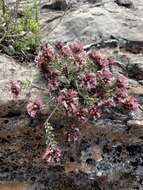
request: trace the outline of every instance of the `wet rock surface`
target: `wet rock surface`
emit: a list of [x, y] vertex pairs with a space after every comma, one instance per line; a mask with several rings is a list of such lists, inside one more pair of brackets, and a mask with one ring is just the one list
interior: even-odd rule
[[[21, 187], [17, 190], [24, 188], [30, 190], [143, 190], [143, 113], [140, 109], [134, 116], [129, 116], [115, 112], [100, 120], [93, 125], [82, 126], [78, 124], [81, 129], [82, 136], [78, 143], [68, 143], [60, 136], [64, 136], [65, 129], [61, 127], [63, 119], [56, 117], [52, 121], [56, 138], [62, 150], [62, 159], [61, 163], [54, 165], [49, 165], [44, 161], [40, 159], [45, 149], [44, 129], [41, 127], [41, 123], [46, 120], [46, 114], [43, 118], [39, 118], [35, 121], [31, 120], [27, 115], [25, 109], [29, 97], [41, 97], [44, 92], [37, 88], [39, 86], [45, 88], [45, 85], [33, 63], [26, 65], [21, 65], [11, 58], [4, 55], [0, 55], [0, 155], [0, 181], [26, 181], [29, 185]], [[143, 4], [142, 0], [134, 1], [111, 1], [100, 0], [90, 1], [57, 1], [61, 4], [55, 4], [56, 1], [44, 1], [41, 1], [41, 16], [40, 21], [42, 29], [41, 34], [43, 42], [61, 40], [67, 41], [76, 40], [80, 41], [89, 48], [92, 46], [98, 48], [105, 53], [114, 57], [119, 61], [124, 62], [122, 69], [115, 65], [112, 69], [117, 73], [124, 73], [129, 79], [129, 93], [135, 95], [142, 107], [143, 105], [143, 71], [142, 67], [143, 63], [143, 37], [142, 33], [143, 25], [142, 14], [143, 8]], [[19, 98], [15, 99], [8, 95], [6, 87], [9, 80], [18, 80], [28, 86], [22, 92]], [[21, 1], [21, 12], [23, 5], [23, 1]], [[60, 2], [65, 2], [64, 7]], [[10, 6], [14, 1], [10, 0]], [[0, 185], [1, 190], [5, 186]], [[132, 3], [134, 6], [130, 7]]]

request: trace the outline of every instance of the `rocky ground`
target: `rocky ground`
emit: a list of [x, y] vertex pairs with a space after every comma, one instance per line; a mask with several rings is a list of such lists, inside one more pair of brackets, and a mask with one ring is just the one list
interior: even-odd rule
[[[40, 125], [41, 120], [32, 121], [27, 115], [25, 111], [25, 106], [29, 97], [44, 97], [44, 93], [36, 86], [45, 87], [44, 83], [39, 72], [33, 63], [25, 64], [20, 64], [11, 58], [5, 55], [0, 55], [0, 157], [0, 181], [25, 181], [30, 184], [22, 187], [23, 189], [44, 190], [44, 189], [51, 190], [143, 190], [143, 112], [140, 110], [132, 117], [115, 113], [104, 119], [100, 120], [93, 126], [81, 126], [82, 136], [80, 140], [77, 144], [68, 144], [60, 137], [64, 132], [61, 122], [62, 119], [57, 117], [53, 122], [55, 125], [55, 134], [59, 143], [62, 148], [63, 156], [61, 164], [50, 166], [45, 162], [40, 159], [45, 147], [44, 140], [44, 132]], [[77, 40], [82, 42], [88, 50], [93, 45], [108, 55], [111, 55], [124, 64], [122, 69], [116, 66], [112, 69], [117, 73], [122, 72], [129, 78], [129, 92], [134, 95], [143, 107], [143, 20], [142, 16], [143, 8], [143, 0], [85, 0], [61, 1], [59, 4], [54, 1], [43, 0], [41, 3], [41, 14], [40, 18], [41, 28], [41, 37], [43, 42], [62, 40], [70, 41]], [[6, 90], [6, 85], [11, 80], [18, 80], [25, 83], [28, 87], [24, 89], [19, 98], [13, 100]], [[8, 0], [9, 6], [13, 6], [13, 0]], [[23, 2], [21, 2], [21, 8], [19, 12], [21, 13]], [[0, 185], [0, 189], [4, 188]]]

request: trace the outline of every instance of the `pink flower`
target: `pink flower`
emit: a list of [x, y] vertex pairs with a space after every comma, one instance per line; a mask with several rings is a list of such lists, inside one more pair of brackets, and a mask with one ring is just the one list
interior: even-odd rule
[[43, 103], [41, 99], [37, 99], [33, 100], [30, 100], [29, 103], [28, 102], [26, 109], [27, 107], [27, 111], [29, 115], [33, 118], [35, 117], [40, 110], [41, 107]]
[[116, 88], [115, 94], [115, 98], [114, 98], [117, 103], [122, 103], [126, 100], [124, 99], [128, 97], [128, 93], [126, 89], [124, 88]]
[[76, 111], [79, 101], [77, 96], [77, 92], [71, 89], [67, 90], [68, 89], [64, 89], [61, 93], [61, 94], [57, 99], [58, 103], [62, 105], [66, 110], [72, 112], [70, 111], [74, 112]]
[[94, 119], [96, 119], [100, 117], [102, 113], [101, 107], [95, 104], [95, 105], [92, 106], [89, 111], [90, 116]]
[[65, 57], [73, 55], [72, 54], [71, 49], [68, 47], [64, 46], [63, 48], [62, 46], [62, 55]]
[[78, 128], [74, 125], [72, 125], [66, 133], [66, 137], [68, 142], [74, 142], [78, 141], [80, 137], [80, 133], [79, 128]]
[[85, 52], [81, 52], [80, 54], [76, 55], [75, 54], [74, 61], [74, 62], [78, 68], [81, 68], [86, 62], [86, 56]]
[[94, 49], [90, 51], [88, 55], [89, 55], [89, 58], [93, 60], [95, 64], [101, 68], [103, 68], [109, 65], [109, 63], [110, 63], [108, 58], [103, 57], [99, 54], [97, 54], [96, 49], [95, 51]]
[[128, 96], [125, 101], [124, 103], [124, 107], [130, 111], [136, 112], [138, 110], [139, 106], [139, 104], [135, 98], [131, 96]]
[[73, 53], [78, 53], [82, 51], [83, 50], [83, 46], [79, 43], [73, 43], [69, 45], [71, 46], [70, 47]]
[[20, 85], [16, 82], [10, 82], [8, 85], [8, 89], [15, 97], [19, 97], [18, 96], [20, 93], [21, 89]]
[[53, 59], [54, 55], [54, 50], [51, 46], [46, 44], [46, 45], [42, 47], [35, 59], [35, 63], [39, 66], [43, 66], [42, 65], [47, 63], [51, 61]]
[[96, 87], [96, 75], [92, 72], [88, 70], [89, 71], [85, 71], [85, 73], [79, 77], [80, 85], [80, 87], [84, 87], [88, 89], [89, 90], [97, 88]]
[[125, 77], [121, 75], [122, 76], [118, 76], [117, 79], [116, 84], [118, 88], [127, 88], [128, 84], [128, 79]]
[[45, 75], [46, 80], [47, 78], [48, 84], [48, 89], [49, 91], [53, 91], [57, 89], [59, 86], [59, 76], [57, 75], [60, 75], [56, 72], [52, 71], [50, 71], [50, 68]]
[[89, 58], [93, 60], [94, 62], [96, 60], [97, 56], [97, 51], [94, 49], [92, 49], [88, 54]]
[[75, 118], [76, 116], [78, 120], [83, 121], [87, 121], [87, 117], [88, 113], [86, 109], [80, 108], [76, 110], [74, 114], [75, 116]]
[[59, 81], [55, 79], [52, 79], [48, 81], [48, 89], [49, 91], [53, 91], [57, 89], [59, 86]]
[[95, 62], [100, 68], [104, 68], [109, 65], [109, 60], [106, 58], [102, 58], [99, 54], [96, 58]]
[[112, 78], [112, 73], [109, 71], [110, 70], [105, 68], [101, 70], [99, 74], [99, 76], [101, 79], [102, 80], [106, 83], [111, 84]]
[[45, 152], [43, 156], [42, 155], [42, 159], [46, 160], [47, 162], [52, 163], [59, 162], [61, 159], [61, 151], [58, 147], [54, 147], [51, 146], [47, 147]]

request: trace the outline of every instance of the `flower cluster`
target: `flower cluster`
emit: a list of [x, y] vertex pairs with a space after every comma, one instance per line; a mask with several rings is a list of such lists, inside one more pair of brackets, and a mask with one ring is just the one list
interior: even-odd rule
[[89, 71], [85, 71], [79, 78], [80, 83], [80, 87], [86, 88], [88, 90], [95, 89], [96, 87], [96, 74], [88, 70]]
[[30, 100], [29, 103], [28, 102], [26, 109], [27, 107], [27, 113], [28, 113], [30, 117], [35, 118], [36, 115], [38, 114], [43, 103], [41, 99], [33, 99], [35, 100]]
[[47, 79], [48, 85], [48, 89], [49, 91], [53, 91], [57, 89], [59, 85], [58, 74], [57, 72], [53, 71], [49, 71], [51, 70], [47, 71], [47, 73], [45, 73], [45, 78]]
[[124, 107], [128, 110], [135, 112], [138, 110], [139, 106], [139, 104], [135, 98], [131, 96], [129, 96], [125, 99], [124, 103]]
[[65, 89], [61, 91], [61, 93], [57, 98], [58, 103], [63, 106], [68, 113], [73, 113], [75, 112], [78, 105], [79, 101], [77, 94], [77, 92], [71, 89], [67, 90], [68, 89]]
[[118, 104], [116, 105], [120, 104], [127, 110], [131, 111], [132, 112], [136, 112], [138, 110], [139, 106], [138, 102], [137, 101], [134, 97], [128, 95], [127, 89], [128, 85], [128, 81], [127, 78], [121, 75], [122, 76], [118, 76], [116, 80], [116, 85], [115, 92], [116, 90], [115, 96], [114, 98], [116, 103]]
[[59, 162], [61, 158], [61, 151], [58, 147], [54, 147], [51, 146], [47, 147], [45, 152], [43, 156], [42, 155], [42, 159], [46, 160], [47, 162], [52, 163]]
[[86, 62], [86, 54], [83, 52], [80, 53], [74, 56], [74, 62], [77, 67], [77, 68], [81, 68]]
[[104, 68], [114, 63], [113, 60], [112, 60], [109, 58], [107, 58], [102, 55], [98, 53], [97, 53], [95, 49], [94, 49], [89, 52], [89, 56], [98, 67], [98, 68], [102, 69], [100, 68]]
[[112, 81], [112, 74], [109, 69], [104, 68], [104, 69], [101, 70], [99, 74], [99, 76], [101, 80], [102, 81], [107, 84], [113, 84], [111, 83]]
[[44, 64], [51, 61], [54, 55], [54, 50], [51, 46], [46, 44], [46, 45], [42, 47], [38, 54], [38, 56], [36, 56], [35, 61], [36, 64], [41, 67], [42, 65], [43, 67], [43, 63]]

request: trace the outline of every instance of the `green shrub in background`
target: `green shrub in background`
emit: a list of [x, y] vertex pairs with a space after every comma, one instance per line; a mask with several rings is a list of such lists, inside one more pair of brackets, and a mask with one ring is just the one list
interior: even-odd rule
[[28, 53], [33, 55], [35, 51], [37, 46], [39, 46], [40, 39], [39, 38], [39, 15], [40, 9], [39, 0], [34, 0], [34, 1], [31, 6], [28, 0], [27, 0], [23, 9], [23, 15], [19, 18], [18, 19], [19, 0], [16, 1], [14, 8], [14, 10], [9, 8], [6, 4], [4, 0], [1, 1], [0, 12], [1, 19], [0, 24], [0, 48], [4, 50], [6, 50], [6, 46], [10, 47], [10, 51], [5, 53], [11, 54], [11, 48], [13, 50], [12, 54], [21, 54], [25, 56], [28, 56], [27, 52]]

